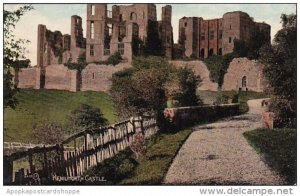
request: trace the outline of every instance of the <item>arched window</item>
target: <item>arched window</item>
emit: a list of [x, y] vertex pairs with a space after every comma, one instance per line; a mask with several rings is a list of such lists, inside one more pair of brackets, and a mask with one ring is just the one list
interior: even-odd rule
[[242, 87], [246, 87], [247, 85], [247, 81], [245, 80], [247, 80], [246, 76], [243, 76], [242, 81]]
[[136, 20], [137, 18], [137, 17], [136, 13], [132, 12], [131, 12], [130, 16], [130, 20]]

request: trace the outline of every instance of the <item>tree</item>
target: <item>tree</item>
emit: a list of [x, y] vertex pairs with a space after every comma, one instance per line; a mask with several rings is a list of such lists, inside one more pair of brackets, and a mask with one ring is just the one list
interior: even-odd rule
[[249, 40], [241, 40], [235, 39], [234, 42], [234, 47], [233, 52], [236, 57], [246, 57], [249, 59], [258, 59], [259, 57], [259, 52], [260, 48], [267, 44], [269, 44], [269, 40], [270, 42], [268, 35], [262, 31], [258, 29], [257, 28], [251, 36]]
[[16, 24], [25, 13], [33, 9], [32, 5], [21, 6], [18, 10], [12, 11], [4, 10], [3, 15], [3, 22], [4, 26], [3, 30], [4, 36], [3, 62], [4, 66], [4, 82], [3, 86], [4, 90], [4, 108], [8, 107], [15, 108], [17, 104], [17, 100], [15, 97], [16, 91], [17, 93], [17, 88], [16, 84], [13, 84], [13, 77], [11, 73], [11, 68], [18, 68], [20, 60], [25, 60], [25, 49], [24, 44], [29, 43], [29, 40], [21, 39], [16, 39], [13, 33]]
[[51, 122], [47, 122], [45, 123], [44, 123], [34, 127], [34, 133], [33, 131], [34, 136], [38, 141], [39, 143], [48, 144], [56, 144], [62, 141], [63, 141], [63, 135], [64, 137], [63, 130], [63, 129], [61, 125], [56, 123]]
[[145, 45], [145, 54], [149, 56], [153, 55], [154, 56], [164, 56], [164, 50], [162, 45], [162, 41], [160, 40], [159, 35], [158, 26], [159, 26], [157, 21], [149, 20], [148, 19], [147, 31], [147, 35]]
[[271, 92], [272, 98], [270, 110], [274, 112], [276, 116], [277, 126], [282, 127], [296, 127], [297, 91], [297, 41], [297, 18], [295, 14], [288, 15], [284, 14], [281, 16], [282, 28], [276, 34], [273, 40], [274, 44], [263, 47], [260, 51], [260, 61], [265, 64], [264, 72], [270, 86], [267, 90]]
[[70, 131], [71, 133], [85, 130], [90, 130], [95, 129], [108, 124], [108, 120], [104, 118], [102, 113], [100, 109], [91, 106], [86, 104], [83, 104], [79, 106], [79, 107], [72, 111], [69, 119], [70, 123]]
[[184, 68], [180, 69], [177, 69], [170, 64], [164, 59], [160, 57], [148, 56], [150, 57], [142, 57], [134, 58], [132, 65], [134, 67], [115, 73], [112, 78], [112, 86], [110, 91], [112, 96], [112, 99], [116, 106], [119, 118], [127, 118], [133, 116], [145, 114], [151, 114], [155, 115], [159, 126], [163, 129], [164, 121], [164, 117], [163, 113], [169, 95], [167, 95], [170, 83], [175, 76], [178, 86], [180, 86], [177, 98], [181, 100], [183, 105], [195, 105], [198, 101], [196, 94], [196, 89], [199, 84], [199, 79], [194, 75], [192, 71]]
[[195, 75], [193, 71], [190, 69], [185, 67], [183, 68], [179, 68], [172, 74], [170, 74], [170, 78], [166, 85], [165, 84], [167, 94], [170, 98], [178, 101], [180, 106], [197, 106], [202, 104], [201, 100], [199, 98], [196, 94], [197, 87], [200, 85], [201, 81], [200, 77]]

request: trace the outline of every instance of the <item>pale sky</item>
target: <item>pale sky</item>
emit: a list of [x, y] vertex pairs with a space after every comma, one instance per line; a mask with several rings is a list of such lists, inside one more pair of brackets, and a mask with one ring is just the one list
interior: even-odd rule
[[[61, 31], [64, 34], [70, 34], [71, 22], [71, 15], [78, 15], [82, 17], [83, 21], [83, 29], [84, 37], [86, 37], [86, 4], [34, 4], [34, 9], [24, 15], [16, 26], [14, 33], [17, 38], [22, 38], [30, 40], [32, 42], [26, 46], [27, 50], [26, 57], [31, 60], [31, 65], [36, 65], [37, 35], [37, 30], [38, 24], [45, 24], [47, 28], [52, 31], [57, 30]], [[281, 27], [280, 20], [281, 13], [287, 14], [296, 13], [296, 4], [170, 4], [172, 7], [172, 21], [174, 41], [177, 44], [178, 36], [178, 27], [179, 19], [185, 16], [190, 17], [194, 16], [197, 17], [202, 17], [205, 19], [221, 18], [225, 12], [240, 11], [246, 12], [258, 22], [265, 22], [271, 25], [271, 39]], [[12, 10], [19, 8], [22, 4], [5, 4], [3, 9]], [[156, 4], [157, 10], [157, 19], [161, 21], [161, 8], [167, 4]], [[111, 9], [111, 5], [108, 5], [108, 9]]]

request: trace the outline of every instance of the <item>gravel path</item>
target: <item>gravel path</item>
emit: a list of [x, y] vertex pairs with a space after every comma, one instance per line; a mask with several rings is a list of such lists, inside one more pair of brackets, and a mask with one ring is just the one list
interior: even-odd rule
[[188, 138], [179, 151], [168, 171], [164, 182], [167, 184], [194, 184], [203, 185], [207, 184], [232, 185], [279, 185], [284, 183], [282, 179], [263, 162], [260, 157], [243, 136], [243, 132], [261, 127], [261, 113], [263, 109], [261, 107], [261, 99], [258, 100], [252, 100], [248, 101], [249, 108], [249, 112], [246, 114], [229, 118], [224, 120], [202, 126], [194, 127], [195, 131]]

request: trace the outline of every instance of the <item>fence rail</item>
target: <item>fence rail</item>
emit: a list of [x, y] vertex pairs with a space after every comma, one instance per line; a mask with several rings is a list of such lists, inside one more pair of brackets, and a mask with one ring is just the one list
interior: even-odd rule
[[[65, 177], [65, 178], [82, 176], [85, 171], [106, 159], [112, 157], [122, 150], [129, 146], [133, 138], [133, 134], [140, 132], [144, 135], [146, 139], [157, 133], [158, 129], [155, 118], [150, 116], [142, 116], [118, 123], [110, 126], [92, 130], [86, 130], [75, 134], [66, 139], [62, 143], [50, 146], [37, 146], [21, 152], [14, 153], [8, 156], [4, 156], [4, 184], [30, 185], [33, 184], [50, 184], [56, 181], [57, 177]], [[19, 161], [27, 164], [27, 167], [17, 167]], [[82, 141], [83, 141], [83, 145], [76, 145]], [[70, 147], [70, 145], [74, 145], [74, 147]]]

